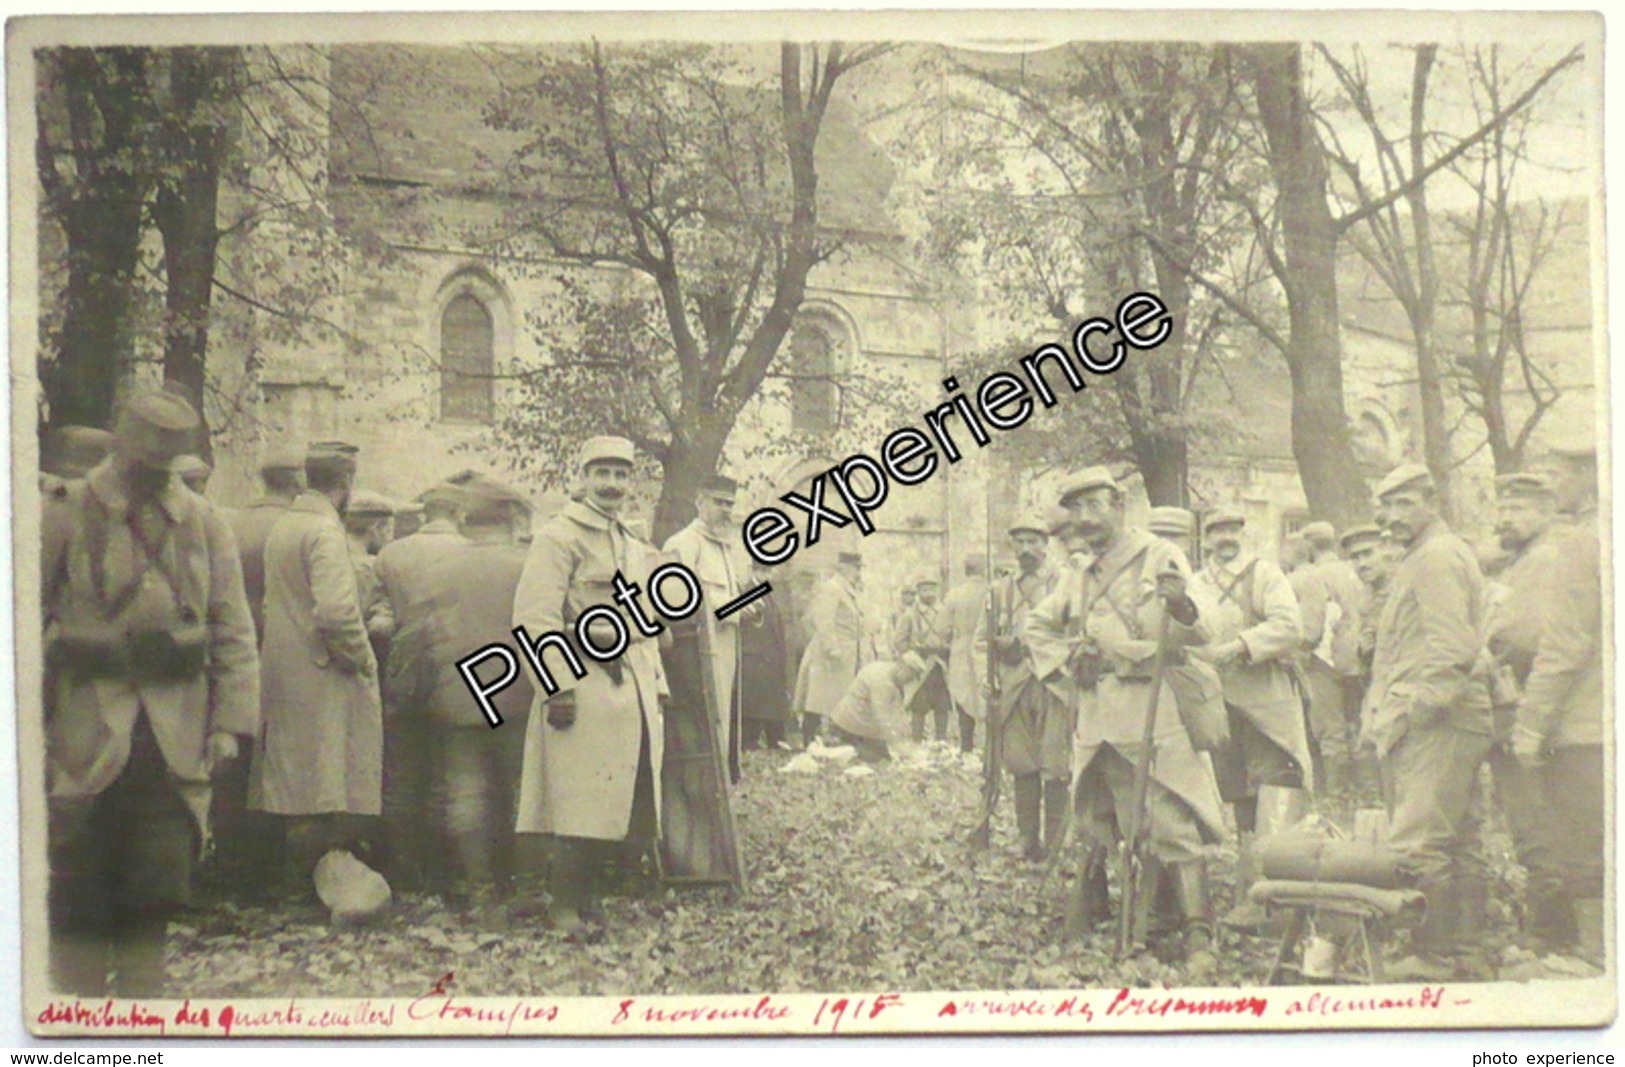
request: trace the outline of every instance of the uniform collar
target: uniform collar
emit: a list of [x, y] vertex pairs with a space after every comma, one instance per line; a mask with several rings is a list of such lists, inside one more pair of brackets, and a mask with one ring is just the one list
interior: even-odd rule
[[1215, 577], [1234, 578], [1240, 575], [1253, 561], [1253, 555], [1244, 549], [1229, 566], [1220, 562], [1216, 556], [1209, 559], [1206, 564], [1207, 567]]
[[724, 536], [713, 533], [697, 516], [688, 525], [686, 529], [694, 531], [699, 536], [716, 544], [723, 545], [727, 543]]
[[1406, 548], [1405, 553], [1407, 557], [1413, 554], [1428, 542], [1443, 533], [1449, 532], [1449, 528], [1442, 518], [1436, 518], [1428, 524]]
[[[87, 474], [85, 480], [89, 489], [104, 505], [110, 512], [122, 514], [128, 511], [130, 502], [118, 475], [114, 458], [109, 456]], [[171, 477], [163, 489], [153, 498], [153, 502], [161, 515], [171, 524], [179, 522], [187, 513], [187, 502], [178, 485], [178, 478]]]
[[1135, 555], [1154, 537], [1150, 534], [1133, 528], [1126, 528], [1120, 535], [1116, 542], [1104, 555], [1095, 557], [1089, 568], [1097, 573], [1110, 571]]
[[607, 531], [613, 527], [625, 533], [625, 526], [617, 519], [613, 519], [586, 501], [572, 501], [563, 509], [562, 514], [578, 524], [591, 529]]
[[329, 516], [335, 521], [340, 521], [339, 513], [329, 498], [324, 493], [308, 490], [298, 495], [289, 506], [289, 510], [302, 513]]

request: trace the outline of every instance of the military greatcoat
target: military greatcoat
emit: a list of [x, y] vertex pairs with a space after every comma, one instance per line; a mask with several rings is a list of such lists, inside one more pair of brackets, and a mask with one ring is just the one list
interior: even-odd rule
[[296, 499], [268, 537], [265, 553], [266, 574], [265, 633], [261, 657], [264, 718], [251, 772], [250, 807], [282, 815], [379, 814], [381, 796], [382, 714], [376, 661], [363, 620], [346, 534], [334, 505], [320, 492], [304, 492]]
[[[205, 500], [175, 482], [134, 517], [109, 459], [44, 503], [42, 573], [48, 665], [46, 678], [48, 786], [52, 798], [89, 798], [101, 793], [117, 780], [128, 762], [137, 718], [145, 714], [175, 787], [203, 833], [208, 809], [211, 767], [206, 742], [212, 733], [253, 734], [259, 717], [259, 676], [253, 627], [243, 590], [238, 552], [227, 520]], [[162, 632], [182, 641], [205, 643], [205, 667], [192, 678], [166, 681], [113, 670], [109, 663], [56, 654], [59, 649], [121, 646], [129, 633]]]
[[[1156, 576], [1171, 567], [1186, 575], [1186, 565], [1177, 549], [1148, 533], [1126, 530], [1102, 556], [1060, 585], [1028, 614], [1024, 634], [1036, 673], [1061, 696], [1077, 700], [1078, 713], [1073, 745], [1074, 790], [1081, 790], [1107, 747], [1134, 765], [1140, 759], [1152, 664], [1164, 609], [1156, 590]], [[1171, 687], [1162, 685], [1155, 712], [1153, 780], [1184, 804], [1207, 843], [1220, 841], [1225, 834], [1221, 803], [1210, 761], [1193, 749], [1179, 714]], [[1067, 668], [1074, 650], [1087, 639], [1101, 651], [1104, 672], [1094, 686], [1078, 690]], [[1170, 621], [1170, 640], [1186, 644], [1200, 641], [1199, 630]]]
[[[547, 693], [539, 683], [527, 730], [517, 826], [519, 833], [543, 833], [603, 840], [622, 840], [629, 832], [642, 743], [646, 736], [658, 804], [664, 731], [659, 701], [666, 691], [655, 640], [642, 638], [630, 620], [626, 621], [632, 644], [619, 660], [620, 682], [599, 663], [582, 654], [586, 675], [577, 681], [556, 650], [547, 652], [545, 660], [560, 692], [574, 692], [577, 719], [569, 728], [559, 729], [547, 722]], [[534, 640], [551, 631], [563, 631], [573, 644], [576, 619], [588, 608], [601, 604], [615, 608], [613, 579], [617, 572], [642, 587], [655, 557], [652, 548], [634, 537], [621, 522], [582, 502], [573, 502], [536, 532], [515, 593], [512, 618]]]
[[842, 576], [834, 574], [820, 589], [813, 599], [809, 610], [811, 634], [799, 668], [794, 704], [794, 710], [827, 716], [842, 697], [859, 669], [865, 648], [864, 615], [855, 587]]

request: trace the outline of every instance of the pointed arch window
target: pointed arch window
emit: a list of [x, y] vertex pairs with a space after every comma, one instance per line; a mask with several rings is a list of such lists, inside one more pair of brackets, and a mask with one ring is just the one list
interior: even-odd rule
[[472, 293], [463, 291], [447, 303], [442, 314], [440, 346], [441, 400], [441, 416], [444, 420], [488, 423], [493, 413], [495, 332], [493, 316], [485, 303]]

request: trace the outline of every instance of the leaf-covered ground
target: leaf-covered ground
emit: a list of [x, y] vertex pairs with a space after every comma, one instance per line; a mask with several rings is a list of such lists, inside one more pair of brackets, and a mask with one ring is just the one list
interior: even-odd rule
[[[452, 971], [460, 994], [545, 996], [904, 990], [1079, 988], [1119, 985], [1257, 985], [1268, 972], [1274, 944], [1266, 939], [1221, 934], [1217, 969], [1193, 984], [1180, 968], [1148, 954], [1114, 961], [1109, 930], [1068, 942], [1061, 937], [1063, 873], [1019, 860], [1009, 800], [1002, 801], [990, 850], [975, 850], [966, 843], [980, 809], [980, 772], [939, 747], [923, 745], [867, 776], [850, 776], [837, 764], [823, 762], [815, 773], [786, 772], [789, 752], [749, 752], [735, 803], [750, 891], [737, 901], [722, 889], [650, 889], [606, 901], [607, 922], [585, 938], [565, 939], [537, 919], [512, 921], [505, 909], [457, 910], [433, 896], [403, 896], [380, 924], [364, 929], [334, 929], [316, 912], [213, 905], [172, 929], [169, 963], [174, 987], [195, 996], [419, 996]], [[1228, 902], [1234, 852], [1220, 846], [1210, 862], [1220, 909]]]

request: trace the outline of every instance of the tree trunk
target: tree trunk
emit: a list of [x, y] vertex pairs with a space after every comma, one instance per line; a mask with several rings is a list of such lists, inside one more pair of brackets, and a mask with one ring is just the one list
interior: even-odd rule
[[1327, 165], [1305, 94], [1300, 50], [1297, 44], [1251, 45], [1254, 88], [1276, 187], [1282, 246], [1287, 272], [1280, 280], [1287, 297], [1290, 330], [1287, 354], [1292, 388], [1291, 424], [1294, 455], [1312, 515], [1341, 527], [1370, 520], [1370, 493], [1359, 469], [1346, 412], [1342, 373], [1336, 280], [1338, 232], [1327, 202]]
[[[42, 84], [38, 124], [38, 172], [45, 210], [62, 227], [67, 274], [56, 359], [39, 367], [49, 425], [110, 426], [121, 375], [135, 358], [132, 325], [144, 206], [151, 183], [142, 165], [146, 69], [144, 50], [67, 48], [39, 52]], [[58, 171], [59, 156], [72, 161], [70, 176]]]
[[204, 399], [210, 312], [218, 238], [216, 215], [222, 165], [228, 142], [222, 127], [207, 114], [207, 104], [225, 92], [234, 52], [220, 49], [182, 49], [173, 60], [170, 117], [162, 134], [168, 163], [156, 195], [153, 214], [164, 243], [164, 265], [167, 281], [164, 368], [165, 382], [177, 387], [205, 419], [204, 450], [209, 448]]
[[695, 517], [694, 502], [705, 479], [716, 472], [732, 423], [706, 419], [691, 432], [674, 438], [665, 458], [660, 496], [656, 507], [651, 535], [655, 544], [660, 545]]
[[141, 205], [139, 195], [127, 201], [112, 187], [102, 196], [75, 204], [63, 224], [68, 243], [68, 271], [63, 318], [56, 359], [42, 374], [42, 385], [49, 408], [48, 425], [111, 426], [119, 381], [125, 368], [133, 362], [134, 348], [131, 319], [141, 232]]

